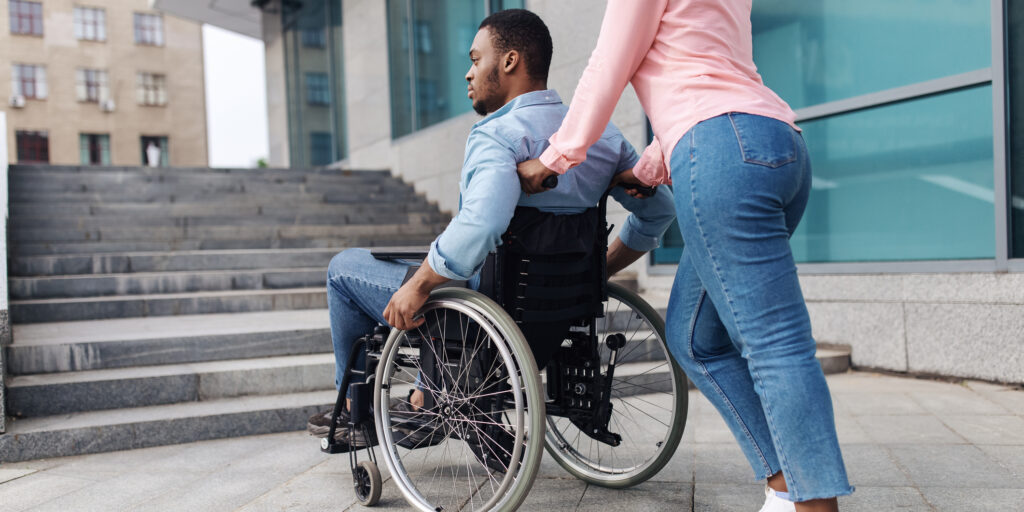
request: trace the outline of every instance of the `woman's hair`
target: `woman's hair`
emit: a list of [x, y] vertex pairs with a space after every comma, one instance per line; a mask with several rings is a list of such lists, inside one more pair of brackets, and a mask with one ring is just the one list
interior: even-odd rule
[[544, 23], [536, 14], [524, 9], [510, 9], [493, 13], [482, 21], [478, 29], [490, 28], [494, 45], [499, 52], [514, 50], [520, 53], [525, 59], [525, 65], [529, 76], [534, 79], [541, 80], [547, 80], [553, 49], [552, 41], [548, 29]]

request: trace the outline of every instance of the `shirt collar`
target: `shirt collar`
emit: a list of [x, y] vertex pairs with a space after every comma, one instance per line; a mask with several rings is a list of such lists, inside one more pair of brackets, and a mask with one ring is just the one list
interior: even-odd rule
[[480, 121], [474, 124], [474, 128], [481, 126], [514, 110], [523, 107], [545, 104], [561, 104], [562, 100], [556, 91], [552, 89], [528, 92], [520, 95]]

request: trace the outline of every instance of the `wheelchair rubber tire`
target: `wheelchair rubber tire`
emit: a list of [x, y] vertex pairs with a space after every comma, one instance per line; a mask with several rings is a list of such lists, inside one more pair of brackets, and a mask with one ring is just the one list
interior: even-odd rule
[[[421, 311], [429, 316], [430, 312], [443, 307], [458, 308], [480, 325], [489, 338], [495, 339], [490, 333], [496, 333], [504, 343], [507, 356], [502, 361], [510, 359], [515, 368], [515, 376], [509, 375], [507, 380], [519, 379], [520, 401], [523, 412], [521, 434], [515, 434], [523, 443], [517, 446], [512, 440], [513, 453], [519, 452], [515, 472], [501, 473], [486, 469], [486, 478], [502, 475], [497, 489], [503, 491], [500, 497], [496, 491], [490, 498], [478, 498], [485, 503], [476, 504], [466, 500], [464, 510], [482, 510], [504, 512], [516, 510], [526, 498], [538, 471], [543, 451], [542, 439], [545, 426], [544, 401], [539, 372], [531, 351], [518, 326], [500, 306], [479, 292], [462, 288], [441, 288], [433, 291]], [[397, 449], [403, 445], [394, 442], [389, 405], [384, 399], [391, 396], [391, 376], [398, 371], [388, 367], [393, 366], [407, 332], [393, 329], [382, 351], [374, 380], [374, 417], [383, 458], [391, 473], [392, 478], [405, 498], [414, 508], [427, 512], [439, 510], [439, 503], [433, 503], [421, 493], [407, 471], [402, 459], [406, 457], [413, 463], [417, 462], [410, 451], [404, 457]], [[425, 450], [450, 441], [463, 442], [456, 433], [439, 443], [432, 440], [423, 444]], [[482, 462], [478, 453], [477, 461]]]
[[591, 484], [612, 488], [627, 488], [648, 480], [664, 467], [672, 457], [680, 442], [687, 418], [688, 396], [688, 383], [685, 374], [675, 362], [665, 342], [665, 321], [658, 312], [638, 295], [611, 281], [608, 285], [609, 300], [616, 300], [644, 318], [658, 337], [659, 345], [667, 360], [673, 392], [672, 401], [672, 413], [666, 420], [670, 421], [663, 438], [657, 446], [657, 451], [639, 467], [625, 472], [603, 471], [586, 462], [583, 458], [573, 456], [572, 451], [565, 439], [557, 431], [555, 418], [549, 416], [545, 445], [546, 450], [564, 469], [581, 480]]
[[381, 475], [376, 464], [369, 460], [365, 460], [360, 462], [353, 471], [353, 476], [356, 495], [357, 499], [362, 506], [371, 507], [378, 503], [381, 496], [383, 483]]

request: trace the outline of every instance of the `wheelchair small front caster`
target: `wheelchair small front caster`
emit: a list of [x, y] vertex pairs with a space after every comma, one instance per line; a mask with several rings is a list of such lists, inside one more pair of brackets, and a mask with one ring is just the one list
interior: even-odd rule
[[353, 470], [353, 481], [357, 499], [362, 506], [370, 507], [376, 505], [381, 497], [382, 489], [382, 480], [381, 475], [375, 463], [368, 460], [360, 462]]

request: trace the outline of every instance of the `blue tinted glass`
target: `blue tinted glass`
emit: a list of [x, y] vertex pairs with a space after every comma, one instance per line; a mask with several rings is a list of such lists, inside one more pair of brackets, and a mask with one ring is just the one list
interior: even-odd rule
[[1008, 30], [1008, 41], [1007, 56], [1008, 68], [1007, 72], [1009, 81], [1008, 88], [1010, 110], [1009, 114], [1010, 132], [1009, 140], [1010, 152], [1010, 186], [1012, 194], [1010, 198], [1012, 235], [1011, 256], [1017, 258], [1024, 258], [1024, 2], [1008, 2], [1007, 8]]
[[989, 67], [991, 62], [990, 0], [822, 0], [809, 2], [802, 0], [759, 0], [753, 3], [752, 17], [754, 58], [764, 81], [795, 109]]
[[466, 96], [466, 83], [464, 77], [469, 67], [468, 52], [480, 21], [485, 17], [487, 4], [480, 0], [388, 0], [388, 28], [392, 107], [392, 134], [396, 138], [471, 110], [471, 103]]
[[[333, 162], [346, 157], [346, 131], [344, 102], [338, 100], [344, 97], [343, 31], [340, 0], [326, 0], [301, 3], [286, 3], [282, 8], [282, 16], [288, 107], [289, 153], [292, 166], [316, 165]], [[319, 140], [313, 141], [315, 132]]]
[[798, 262], [819, 262], [994, 258], [994, 212], [991, 86], [984, 86], [803, 123], [804, 135], [812, 160], [814, 178], [810, 202], [791, 244]]

